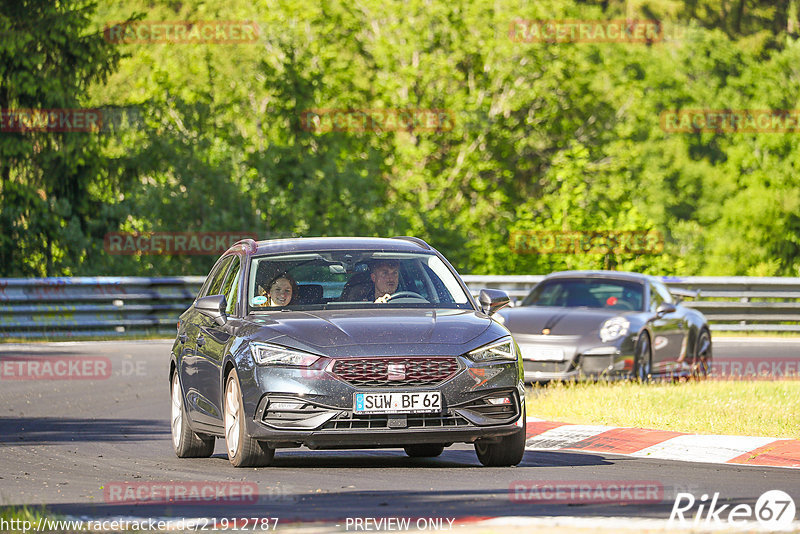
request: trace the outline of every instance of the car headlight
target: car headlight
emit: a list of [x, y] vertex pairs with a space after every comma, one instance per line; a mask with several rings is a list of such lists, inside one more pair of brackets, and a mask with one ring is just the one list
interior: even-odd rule
[[507, 338], [498, 342], [495, 342], [470, 352], [466, 356], [478, 363], [494, 361], [516, 361], [517, 357], [516, 351], [514, 345], [513, 340]]
[[614, 317], [605, 321], [601, 327], [599, 333], [600, 337], [603, 342], [607, 342], [616, 340], [627, 334], [631, 323], [625, 317]]
[[251, 343], [250, 346], [251, 353], [256, 362], [261, 365], [277, 365], [301, 367], [309, 367], [321, 358], [320, 357], [307, 353], [296, 351], [273, 345], [261, 343]]

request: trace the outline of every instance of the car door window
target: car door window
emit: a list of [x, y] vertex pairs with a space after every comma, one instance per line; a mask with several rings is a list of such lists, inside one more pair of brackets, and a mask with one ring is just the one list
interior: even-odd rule
[[227, 268], [231, 261], [230, 257], [228, 257], [219, 262], [209, 275], [198, 297], [198, 298], [206, 296], [220, 294], [220, 290]]
[[672, 296], [668, 289], [662, 283], [658, 282], [654, 282], [653, 285], [661, 298], [663, 302], [674, 303]]
[[239, 282], [241, 273], [241, 264], [240, 259], [237, 255], [233, 260], [229, 269], [222, 288], [222, 292], [226, 297], [227, 306], [226, 309], [226, 314], [231, 315], [235, 314], [238, 297]]
[[660, 305], [663, 301], [663, 299], [660, 294], [657, 290], [654, 284], [650, 283], [650, 311], [655, 313]]

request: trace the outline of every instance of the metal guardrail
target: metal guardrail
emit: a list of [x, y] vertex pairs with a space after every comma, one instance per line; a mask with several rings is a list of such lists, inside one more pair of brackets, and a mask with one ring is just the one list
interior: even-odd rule
[[91, 277], [24, 279], [0, 279], [0, 338], [56, 338], [112, 336], [122, 334], [171, 334], [175, 332], [177, 318], [191, 303], [205, 278], [200, 276], [161, 278], [127, 277]]
[[[0, 279], [0, 338], [42, 338], [109, 337], [126, 334], [174, 334], [177, 317], [191, 303], [204, 280], [203, 276], [162, 278], [126, 277], [92, 277], [25, 279]], [[706, 277], [663, 277], [664, 282], [671, 287], [700, 290], [700, 298], [684, 303], [703, 312], [712, 324], [714, 330], [739, 331], [779, 331], [800, 332], [800, 278]], [[497, 276], [468, 275], [463, 278], [474, 294], [484, 287], [507, 290], [513, 301], [522, 299], [544, 276]]]

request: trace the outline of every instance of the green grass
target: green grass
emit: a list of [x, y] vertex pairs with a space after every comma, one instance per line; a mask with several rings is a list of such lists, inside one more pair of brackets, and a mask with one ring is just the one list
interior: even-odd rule
[[648, 428], [692, 433], [758, 436], [800, 439], [800, 381], [713, 381], [643, 384], [631, 381], [608, 383], [553, 383], [546, 386], [534, 386], [529, 392], [527, 406], [529, 415], [539, 418], [570, 423]]
[[47, 515], [48, 518], [54, 518], [53, 514], [49, 514], [43, 506], [38, 507], [18, 506], [0, 506], [0, 519], [10, 524], [4, 526], [8, 527], [1, 530], [3, 532], [23, 532], [21, 527], [14, 529], [10, 528], [12, 520], [19, 520], [13, 525], [16, 526], [21, 522], [27, 521], [32, 524], [36, 523]]

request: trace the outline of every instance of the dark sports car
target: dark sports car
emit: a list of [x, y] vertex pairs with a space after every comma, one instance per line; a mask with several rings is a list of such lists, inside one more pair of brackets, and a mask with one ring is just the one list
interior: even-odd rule
[[480, 462], [488, 466], [508, 466], [520, 463], [525, 447], [523, 362], [509, 331], [491, 316], [510, 300], [502, 290], [483, 290], [477, 304], [459, 276], [441, 254], [417, 238], [310, 238], [265, 241], [243, 240], [232, 247], [216, 262], [192, 306], [181, 315], [170, 364], [173, 446], [178, 457], [210, 457], [217, 437], [224, 438], [230, 462], [235, 466], [269, 465], [277, 448], [306, 446], [311, 449], [398, 447], [413, 457], [435, 457], [455, 442], [473, 443]]
[[503, 310], [497, 317], [512, 333], [522, 352], [526, 382], [593, 377], [631, 377], [645, 380], [654, 376], [706, 376], [710, 368], [712, 353], [710, 330], [707, 321], [700, 312], [681, 305], [675, 297], [696, 296], [694, 292], [674, 289], [670, 291], [658, 278], [641, 274], [612, 271], [567, 271], [551, 274], [534, 287], [518, 307]]

